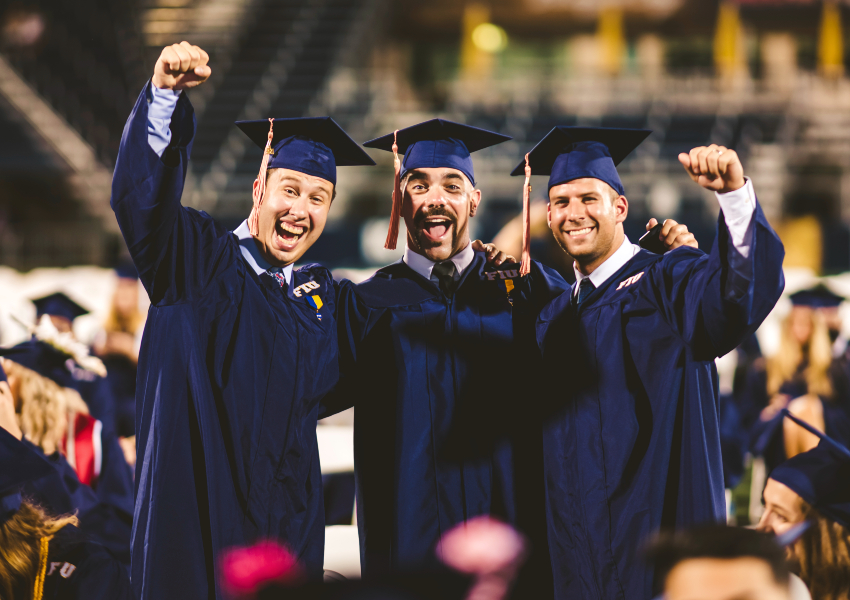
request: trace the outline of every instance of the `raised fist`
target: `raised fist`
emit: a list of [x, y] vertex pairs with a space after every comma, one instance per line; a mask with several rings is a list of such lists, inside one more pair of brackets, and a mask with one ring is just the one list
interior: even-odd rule
[[179, 44], [174, 44], [164, 48], [156, 64], [152, 84], [161, 89], [183, 90], [198, 86], [210, 76], [211, 70], [208, 64], [209, 56], [203, 49], [184, 41]]
[[725, 193], [739, 189], [745, 185], [743, 169], [736, 151], [712, 144], [707, 147], [698, 147], [693, 149], [687, 154], [683, 153], [679, 154], [678, 159], [693, 180], [706, 189], [720, 193]]

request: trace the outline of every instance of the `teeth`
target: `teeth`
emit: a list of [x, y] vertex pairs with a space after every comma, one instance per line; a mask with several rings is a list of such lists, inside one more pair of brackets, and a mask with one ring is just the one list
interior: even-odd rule
[[301, 235], [305, 229], [303, 227], [295, 226], [290, 224], [286, 222], [281, 222], [281, 229], [289, 233], [296, 235]]
[[593, 229], [589, 227], [581, 229], [569, 231], [567, 235], [574, 236], [583, 235], [588, 233]]

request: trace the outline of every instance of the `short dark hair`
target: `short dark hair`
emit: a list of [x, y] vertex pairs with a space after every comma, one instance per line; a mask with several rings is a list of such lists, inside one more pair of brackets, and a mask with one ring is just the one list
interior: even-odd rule
[[785, 550], [777, 544], [773, 536], [755, 530], [721, 525], [710, 525], [673, 533], [665, 533], [658, 536], [646, 549], [647, 558], [655, 565], [657, 583], [663, 586], [670, 572], [680, 563], [692, 559], [722, 559], [755, 558], [764, 561], [770, 568], [777, 584], [787, 587], [789, 583], [789, 569], [787, 565]]

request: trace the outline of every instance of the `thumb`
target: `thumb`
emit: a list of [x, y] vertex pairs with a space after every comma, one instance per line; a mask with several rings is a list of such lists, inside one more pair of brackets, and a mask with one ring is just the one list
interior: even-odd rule
[[690, 171], [691, 162], [689, 154], [685, 153], [679, 153], [678, 158], [679, 162], [687, 169]]
[[211, 74], [211, 68], [207, 65], [200, 65], [194, 68], [194, 73], [199, 77], [204, 78], [208, 78]]
[[658, 224], [658, 222], [656, 218], [651, 218], [647, 224], [646, 225], [646, 230], [649, 231]]
[[472, 242], [471, 246], [474, 251], [484, 251], [485, 249], [483, 242], [477, 239]]

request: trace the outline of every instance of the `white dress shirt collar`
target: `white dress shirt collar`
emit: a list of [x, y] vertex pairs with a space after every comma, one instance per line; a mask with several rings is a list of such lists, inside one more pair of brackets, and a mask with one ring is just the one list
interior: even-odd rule
[[[413, 251], [407, 245], [403, 257], [403, 262], [416, 272], [429, 280], [431, 279], [431, 273], [435, 263], [424, 256]], [[449, 259], [454, 263], [459, 277], [462, 273], [472, 262], [474, 258], [474, 252], [469, 243], [465, 248], [453, 256]]]
[[594, 287], [597, 288], [618, 271], [641, 250], [640, 246], [631, 243], [626, 235], [620, 247], [607, 259], [588, 276], [581, 273], [574, 262], [574, 270], [576, 278], [576, 283], [573, 291], [573, 295], [577, 294], [581, 281], [586, 278], [589, 278]]
[[290, 283], [293, 266], [292, 264], [282, 267], [272, 267], [262, 256], [250, 231], [246, 220], [232, 232], [238, 239], [238, 243], [243, 257], [256, 273], [260, 275], [270, 270], [283, 273], [287, 283]]

